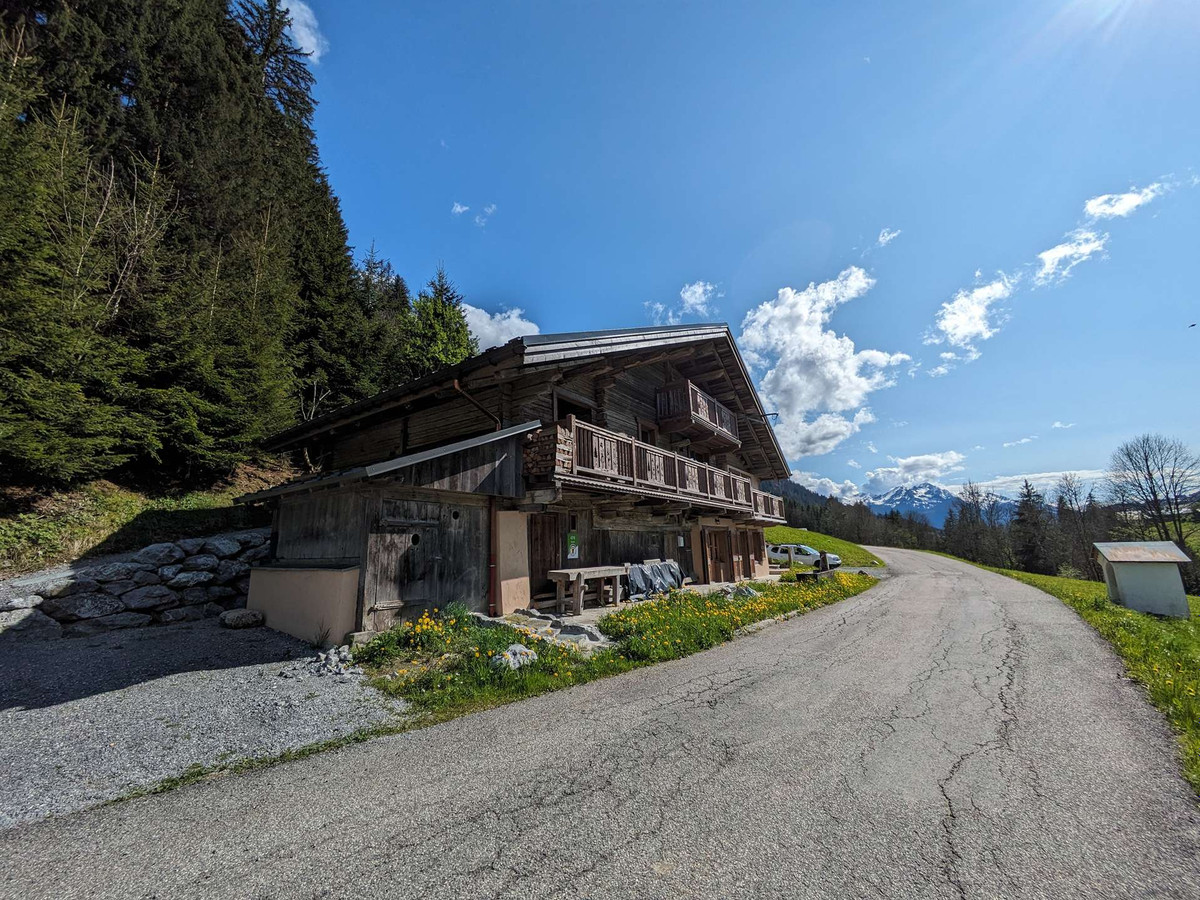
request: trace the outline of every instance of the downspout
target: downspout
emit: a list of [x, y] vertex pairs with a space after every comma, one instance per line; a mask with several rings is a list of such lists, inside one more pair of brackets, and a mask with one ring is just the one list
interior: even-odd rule
[[453, 389], [474, 406], [487, 416], [494, 421], [496, 432], [502, 430], [502, 420], [496, 415], [485, 407], [478, 401], [464, 390], [457, 378], [452, 381]]
[[497, 613], [498, 599], [498, 572], [497, 567], [498, 533], [498, 523], [497, 504], [495, 496], [489, 496], [488, 500], [489, 522], [489, 549], [488, 590], [489, 616], [495, 617]]

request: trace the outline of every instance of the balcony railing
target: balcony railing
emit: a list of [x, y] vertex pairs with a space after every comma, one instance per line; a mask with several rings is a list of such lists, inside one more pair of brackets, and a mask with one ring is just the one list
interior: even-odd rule
[[548, 437], [555, 446], [527, 456], [526, 470], [533, 478], [539, 475], [572, 476], [588, 480], [610, 490], [629, 488], [659, 496], [666, 496], [748, 515], [756, 519], [783, 520], [783, 500], [753, 488], [749, 478], [569, 417], [565, 421], [546, 428], [535, 439], [535, 446]]
[[741, 446], [735, 415], [730, 410], [692, 383], [686, 380], [666, 385], [657, 392], [657, 413], [660, 426], [668, 431], [687, 434], [697, 439], [694, 443], [707, 445], [714, 449], [727, 449]]

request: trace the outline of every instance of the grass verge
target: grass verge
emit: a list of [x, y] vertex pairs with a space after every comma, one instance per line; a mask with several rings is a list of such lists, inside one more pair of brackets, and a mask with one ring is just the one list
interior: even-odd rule
[[1032, 574], [980, 565], [980, 567], [1017, 580], [1050, 594], [1068, 605], [1112, 645], [1123, 661], [1129, 676], [1144, 686], [1151, 701], [1166, 717], [1179, 735], [1184, 776], [1200, 792], [1200, 681], [1200, 597], [1188, 597], [1192, 615], [1187, 620], [1163, 618], [1127, 609], [1108, 600], [1106, 586], [1098, 582]]
[[884, 562], [859, 545], [820, 533], [788, 526], [778, 525], [765, 528], [766, 542], [773, 544], [785, 544], [789, 543], [804, 544], [818, 550], [837, 554], [845, 566], [884, 566]]
[[[356, 651], [355, 661], [366, 667], [372, 684], [389, 695], [400, 697], [432, 722], [620, 673], [652, 663], [683, 657], [732, 639], [740, 627], [787, 613], [815, 609], [864, 591], [877, 581], [866, 575], [841, 573], [815, 584], [754, 584], [755, 596], [702, 595], [689, 591], [679, 591], [611, 613], [600, 620], [599, 629], [617, 646], [586, 655], [528, 631], [505, 626], [485, 627], [459, 607], [392, 629]], [[535, 651], [538, 660], [514, 670], [499, 666], [493, 661], [514, 643]]]

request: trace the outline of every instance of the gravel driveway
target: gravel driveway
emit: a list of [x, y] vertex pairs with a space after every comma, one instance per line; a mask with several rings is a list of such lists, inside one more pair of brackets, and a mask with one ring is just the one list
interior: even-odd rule
[[6, 646], [0, 681], [0, 757], [3, 761], [4, 789], [0, 794], [0, 828], [81, 809], [179, 774], [196, 762], [207, 765], [228, 759], [278, 753], [389, 719], [393, 713], [377, 693], [348, 676], [315, 676], [302, 661], [316, 656], [311, 646], [266, 628], [231, 630], [208, 621], [112, 632], [92, 638], [75, 638]]
[[1179, 774], [1173, 736], [1101, 638], [1059, 601], [1023, 584], [939, 556], [880, 549], [893, 575], [870, 591], [704, 653], [422, 729], [53, 821], [0, 832], [0, 895], [24, 900], [86, 898], [631, 898], [1187, 898], [1200, 897], [1200, 824], [1195, 796]]

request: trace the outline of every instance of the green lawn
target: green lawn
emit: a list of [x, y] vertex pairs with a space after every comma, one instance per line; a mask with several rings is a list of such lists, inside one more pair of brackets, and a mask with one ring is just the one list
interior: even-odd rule
[[843, 566], [884, 566], [882, 561], [859, 545], [816, 532], [787, 526], [778, 525], [765, 528], [765, 535], [768, 543], [780, 544], [791, 543], [804, 544], [820, 551], [832, 552], [840, 556]]
[[1189, 619], [1167, 619], [1133, 611], [1109, 602], [1104, 583], [1040, 575], [981, 566], [1039, 589], [1056, 597], [1071, 607], [1103, 637], [1111, 643], [1124, 662], [1129, 675], [1145, 686], [1150, 699], [1164, 714], [1180, 735], [1180, 748], [1185, 777], [1200, 792], [1200, 668], [1200, 597], [1189, 597], [1192, 615]]
[[[427, 724], [666, 660], [680, 658], [732, 639], [739, 628], [781, 615], [807, 612], [867, 590], [877, 579], [856, 573], [842, 573], [814, 584], [753, 584], [759, 595], [744, 598], [680, 591], [659, 599], [634, 604], [601, 618], [599, 628], [617, 647], [586, 655], [527, 631], [507, 626], [483, 627], [460, 606], [396, 627], [355, 650], [355, 661], [366, 668], [374, 687], [407, 701], [419, 715], [419, 724]], [[494, 667], [492, 660], [515, 642], [536, 651], [537, 661], [515, 670]]]

